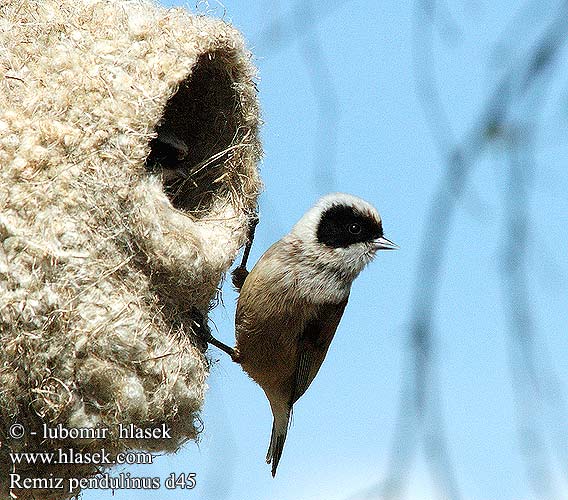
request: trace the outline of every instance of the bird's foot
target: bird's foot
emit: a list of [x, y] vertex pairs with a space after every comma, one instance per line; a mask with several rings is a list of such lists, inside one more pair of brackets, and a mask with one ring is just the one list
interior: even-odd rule
[[196, 336], [205, 343], [213, 345], [228, 354], [236, 363], [239, 356], [238, 354], [238, 350], [234, 349], [213, 337], [209, 326], [206, 319], [201, 312], [195, 309], [193, 313], [193, 323], [194, 325], [193, 330]]
[[250, 251], [253, 243], [256, 227], [258, 225], [259, 221], [258, 213], [255, 212], [250, 216], [247, 234], [247, 242], [243, 253], [243, 257], [239, 266], [232, 271], [232, 282], [234, 287], [239, 291], [240, 291], [249, 273], [246, 268]]

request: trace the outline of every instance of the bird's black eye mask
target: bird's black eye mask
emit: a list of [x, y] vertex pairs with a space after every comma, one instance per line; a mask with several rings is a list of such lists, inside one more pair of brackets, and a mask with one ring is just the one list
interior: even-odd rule
[[317, 241], [325, 245], [334, 248], [345, 248], [352, 244], [371, 241], [382, 236], [383, 234], [382, 224], [375, 219], [356, 210], [354, 207], [346, 205], [334, 205], [323, 213], [319, 222], [317, 230]]

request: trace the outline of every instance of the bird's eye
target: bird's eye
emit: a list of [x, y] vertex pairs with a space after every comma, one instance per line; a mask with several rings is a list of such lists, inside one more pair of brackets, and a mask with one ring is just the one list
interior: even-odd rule
[[350, 234], [356, 235], [361, 233], [361, 228], [360, 224], [356, 223], [353, 223], [348, 225], [348, 230]]

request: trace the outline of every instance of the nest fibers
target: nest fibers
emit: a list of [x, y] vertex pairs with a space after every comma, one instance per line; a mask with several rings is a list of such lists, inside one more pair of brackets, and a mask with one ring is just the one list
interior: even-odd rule
[[[196, 424], [204, 393], [207, 363], [192, 331], [193, 319], [208, 313], [219, 283], [246, 238], [246, 223], [255, 205], [260, 185], [256, 165], [261, 153], [258, 137], [259, 117], [250, 58], [237, 31], [222, 21], [192, 16], [182, 10], [167, 10], [143, 1], [105, 0], [3, 0], [0, 4], [0, 475], [4, 489], [11, 471], [26, 477], [86, 477], [98, 471], [93, 465], [27, 466], [12, 463], [9, 451], [47, 451], [70, 447], [85, 453], [105, 449], [113, 455], [131, 447], [147, 450], [176, 450], [184, 440], [196, 438]], [[72, 428], [110, 428], [109, 439], [43, 439], [42, 424]], [[155, 428], [165, 423], [171, 430], [172, 440], [118, 440], [115, 431], [119, 423]], [[18, 497], [66, 497], [67, 491], [17, 490]], [[16, 421], [27, 431], [22, 439], [10, 439], [8, 429]]]

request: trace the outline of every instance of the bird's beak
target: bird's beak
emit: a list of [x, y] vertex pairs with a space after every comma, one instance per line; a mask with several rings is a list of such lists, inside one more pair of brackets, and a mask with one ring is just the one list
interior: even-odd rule
[[394, 250], [399, 249], [399, 246], [394, 243], [391, 241], [384, 237], [381, 237], [374, 240], [375, 245], [377, 250]]

